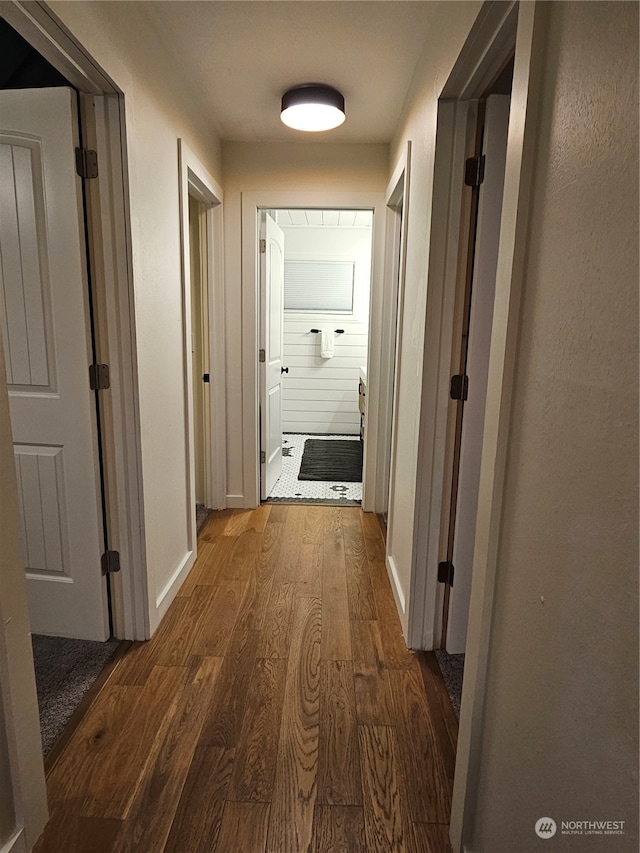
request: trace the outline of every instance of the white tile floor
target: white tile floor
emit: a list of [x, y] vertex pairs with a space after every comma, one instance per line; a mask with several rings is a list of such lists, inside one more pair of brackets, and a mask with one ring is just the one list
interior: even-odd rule
[[298, 478], [306, 438], [329, 439], [349, 439], [360, 441], [359, 436], [345, 435], [313, 435], [284, 433], [283, 438], [283, 469], [267, 500], [278, 501], [319, 502], [342, 503], [360, 503], [362, 499], [362, 483], [303, 481]]

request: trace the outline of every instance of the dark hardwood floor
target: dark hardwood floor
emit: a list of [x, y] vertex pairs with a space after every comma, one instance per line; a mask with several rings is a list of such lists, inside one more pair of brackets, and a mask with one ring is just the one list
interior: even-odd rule
[[407, 652], [384, 564], [384, 544], [376, 517], [352, 507], [264, 505], [253, 511], [229, 510], [212, 514], [200, 534], [198, 561], [151, 642], [132, 645], [114, 669], [47, 776], [51, 819], [35, 853], [308, 853], [449, 853], [448, 832], [457, 725], [434, 655]]

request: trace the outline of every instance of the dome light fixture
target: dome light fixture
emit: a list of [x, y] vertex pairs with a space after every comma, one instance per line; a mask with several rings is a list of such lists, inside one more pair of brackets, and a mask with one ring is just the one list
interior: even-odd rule
[[282, 96], [281, 113], [281, 119], [284, 124], [294, 129], [311, 132], [330, 130], [339, 126], [345, 121], [345, 104], [343, 95], [335, 89], [329, 86], [321, 84], [307, 84], [290, 89]]

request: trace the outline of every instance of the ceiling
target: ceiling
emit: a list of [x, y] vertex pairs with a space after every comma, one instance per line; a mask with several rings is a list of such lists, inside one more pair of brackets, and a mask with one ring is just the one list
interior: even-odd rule
[[371, 229], [373, 221], [373, 210], [357, 210], [281, 209], [276, 212], [276, 220], [279, 225], [286, 227], [314, 227], [366, 228]]
[[[222, 139], [236, 141], [312, 141], [386, 143], [392, 138], [416, 64], [428, 41], [430, 22], [439, 3], [396, 0], [342, 2], [337, 0], [287, 0], [283, 2], [238, 0], [205, 2], [141, 2], [135, 5], [148, 22], [150, 31], [172, 58], [177, 71], [190, 80], [207, 111], [213, 116]], [[345, 95], [347, 120], [340, 128], [311, 136], [285, 127], [279, 120], [280, 99], [284, 91], [293, 86], [313, 82], [328, 83]]]

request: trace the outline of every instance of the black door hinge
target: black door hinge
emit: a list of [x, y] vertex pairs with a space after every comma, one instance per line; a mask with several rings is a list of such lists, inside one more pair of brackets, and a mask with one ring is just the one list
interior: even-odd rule
[[205, 373], [204, 375], [203, 373], [202, 381], [205, 383], [210, 383], [210, 375], [209, 373]]
[[469, 158], [465, 162], [465, 185], [472, 187], [478, 187], [484, 181], [485, 163], [485, 155], [480, 155], [482, 156]]
[[106, 551], [101, 558], [102, 573], [106, 574], [119, 572], [121, 568], [120, 563], [120, 555], [118, 551]]
[[464, 374], [451, 376], [450, 385], [450, 396], [452, 400], [460, 400], [464, 401], [467, 400], [468, 394], [468, 384], [469, 386], [468, 376]]
[[90, 386], [91, 390], [102, 390], [110, 388], [110, 372], [108, 364], [93, 364], [89, 366], [89, 372]]
[[90, 149], [85, 149], [77, 147], [75, 150], [76, 162], [76, 169], [77, 173], [81, 178], [92, 179], [98, 177], [98, 166], [97, 151]]
[[439, 583], [450, 584], [448, 585], [453, 586], [454, 572], [454, 567], [452, 561], [443, 561], [438, 564], [438, 576], [437, 578]]

